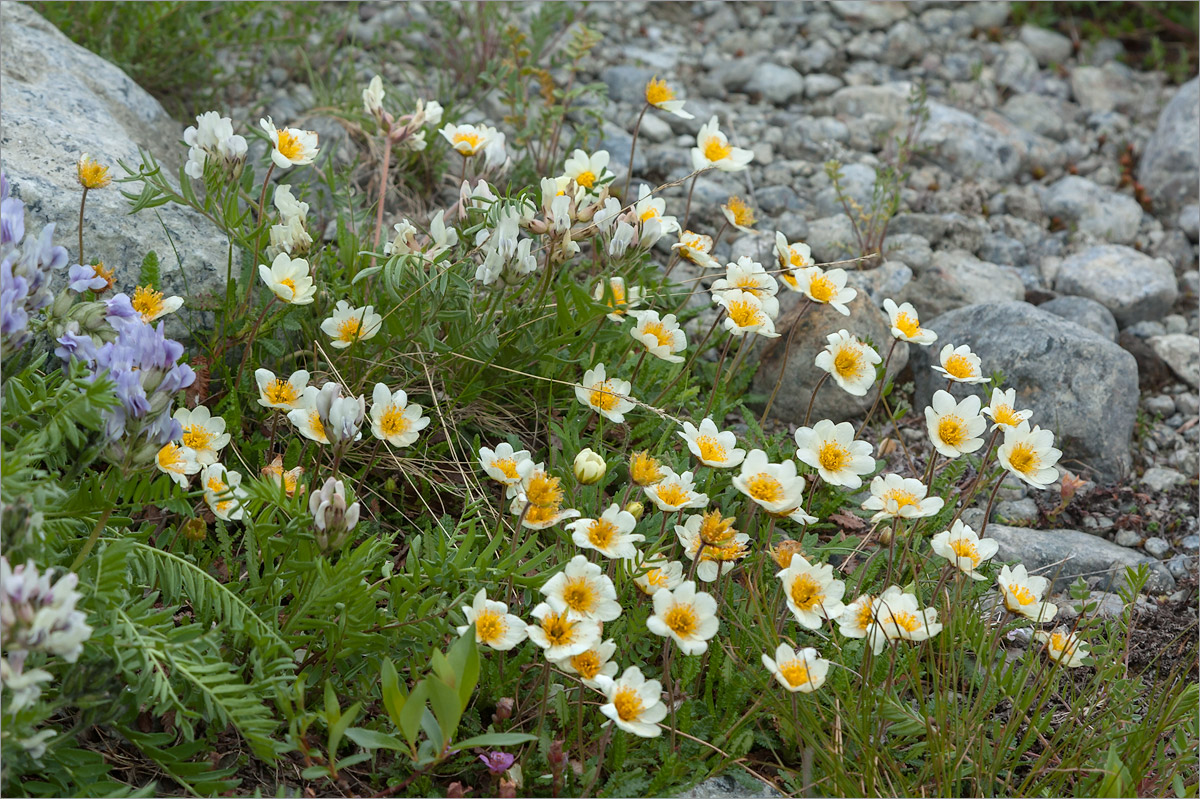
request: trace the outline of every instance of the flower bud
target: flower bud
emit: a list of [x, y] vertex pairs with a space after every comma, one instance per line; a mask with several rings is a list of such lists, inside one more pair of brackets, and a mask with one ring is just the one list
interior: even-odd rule
[[643, 503], [636, 501], [632, 501], [625, 505], [624, 510], [632, 515], [636, 520], [640, 521], [644, 514], [645, 509]]
[[197, 542], [205, 539], [207, 532], [207, 525], [204, 519], [200, 518], [193, 518], [186, 521], [182, 528], [182, 532], [185, 538], [191, 541]]
[[492, 717], [493, 724], [499, 723], [508, 720], [512, 715], [515, 703], [513, 698], [509, 697], [503, 697], [496, 703], [496, 709]]
[[607, 467], [604, 459], [590, 448], [586, 448], [579, 452], [574, 461], [574, 473], [579, 483], [583, 485], [593, 485], [602, 480], [605, 475]]
[[327, 551], [340, 548], [356, 525], [360, 514], [360, 506], [358, 502], [348, 505], [343, 482], [332, 477], [327, 479], [321, 489], [310, 494], [309, 510], [313, 516], [316, 529], [315, 537], [321, 549]]

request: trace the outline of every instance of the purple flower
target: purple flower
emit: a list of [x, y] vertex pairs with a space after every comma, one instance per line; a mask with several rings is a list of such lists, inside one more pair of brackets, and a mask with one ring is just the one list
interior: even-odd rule
[[18, 199], [11, 197], [7, 177], [0, 173], [0, 277], [0, 354], [7, 355], [23, 347], [30, 337], [28, 327], [31, 315], [50, 304], [53, 299], [50, 284], [53, 273], [66, 266], [68, 258], [66, 248], [53, 245], [54, 223], [46, 225], [37, 238], [26, 238], [24, 226], [24, 204]]
[[502, 774], [512, 766], [515, 760], [515, 756], [510, 753], [499, 751], [490, 751], [478, 756], [493, 775], [498, 775]]
[[99, 277], [91, 265], [74, 264], [70, 267], [68, 273], [68, 288], [75, 293], [81, 293], [88, 290], [98, 291], [106, 286], [107, 282], [103, 277]]

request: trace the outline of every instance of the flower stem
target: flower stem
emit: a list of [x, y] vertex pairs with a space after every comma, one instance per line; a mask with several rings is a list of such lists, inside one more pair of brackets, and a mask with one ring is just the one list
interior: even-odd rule
[[85, 264], [84, 258], [83, 235], [84, 212], [87, 196], [89, 189], [84, 185], [81, 200], [79, 218], [79, 264]]
[[669, 636], [664, 642], [664, 656], [663, 677], [667, 684], [668, 699], [670, 714], [671, 738], [671, 750], [676, 751], [676, 711], [675, 702], [674, 681], [671, 676], [671, 665], [673, 650], [671, 646], [671, 640]]
[[790, 353], [790, 348], [799, 323], [811, 304], [811, 300], [806, 299], [805, 304], [797, 317], [793, 322], [786, 341], [783, 359], [780, 365], [779, 372], [775, 385], [763, 412], [759, 424], [760, 428], [766, 423], [783, 380]]
[[83, 562], [94, 546], [104, 528], [107, 521], [114, 509], [110, 507], [103, 511], [82, 549], [70, 566], [68, 571], [75, 572]]
[[648, 102], [644, 104], [635, 124], [632, 134], [631, 150], [627, 172], [626, 180], [623, 187], [621, 197], [623, 202], [628, 203], [627, 193], [631, 182], [635, 151], [642, 120], [650, 105]]
[[863, 432], [866, 428], [879, 404], [887, 384], [887, 370], [891, 359], [899, 339], [893, 338], [891, 345], [884, 363], [879, 389], [874, 402], [855, 435], [855, 438], [861, 438]]
[[689, 373], [690, 368], [695, 361], [704, 350], [704, 346], [707, 342], [723, 317], [725, 310], [723, 307], [718, 312], [712, 324], [697, 346], [689, 360], [670, 382], [661, 391], [652, 404], [657, 406], [666, 395], [669, 390], [673, 387], [684, 374]]
[[716, 367], [713, 384], [708, 403], [705, 410], [704, 416], [708, 417], [714, 402], [720, 380], [722, 368], [728, 354], [729, 349], [734, 337], [731, 333], [727, 339]]
[[822, 376], [814, 388], [806, 412], [804, 419], [801, 426], [803, 427], [807, 427], [815, 401], [818, 392], [823, 383], [829, 378], [830, 373], [826, 372]]
[[[382, 230], [385, 202], [388, 185], [388, 175], [392, 145], [390, 138], [385, 131], [384, 141], [385, 145], [380, 173], [380, 182], [376, 216], [376, 222], [372, 249], [373, 253], [378, 252]], [[372, 254], [372, 267], [375, 263], [375, 255]]]
[[998, 480], [990, 495], [984, 519], [978, 532], [978, 537], [983, 538], [992, 512], [993, 505], [999, 490], [1005, 481], [1003, 473]]

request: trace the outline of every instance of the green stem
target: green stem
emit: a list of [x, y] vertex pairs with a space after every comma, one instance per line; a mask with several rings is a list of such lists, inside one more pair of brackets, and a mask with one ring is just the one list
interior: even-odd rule
[[103, 530], [108, 519], [114, 510], [110, 507], [101, 514], [83, 548], [69, 567], [69, 571], [74, 572], [76, 571], [93, 548]]

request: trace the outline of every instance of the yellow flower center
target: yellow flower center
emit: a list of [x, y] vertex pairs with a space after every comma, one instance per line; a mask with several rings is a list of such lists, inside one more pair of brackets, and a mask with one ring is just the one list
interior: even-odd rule
[[733, 518], [723, 518], [720, 509], [714, 509], [703, 516], [699, 531], [699, 538], [706, 546], [706, 554], [708, 548], [725, 546], [730, 540], [736, 531], [732, 529]]
[[700, 451], [700, 460], [707, 462], [723, 463], [728, 457], [727, 450], [713, 436], [702, 435], [697, 438], [695, 442]]
[[586, 680], [594, 679], [599, 672], [601, 667], [601, 662], [598, 653], [594, 650], [589, 650], [572, 657], [569, 662], [571, 666], [580, 676]]
[[297, 288], [293, 279], [289, 277], [285, 277], [278, 281], [279, 284], [288, 288], [291, 292], [294, 298], [297, 292]]
[[380, 428], [386, 437], [390, 437], [400, 435], [406, 432], [410, 426], [410, 422], [404, 415], [404, 408], [396, 405], [390, 405], [381, 416], [380, 423]]
[[649, 455], [647, 451], [640, 451], [633, 454], [630, 461], [630, 478], [638, 486], [648, 486], [653, 485], [661, 481], [664, 475], [658, 461]]
[[309, 426], [317, 438], [322, 439], [326, 439], [327, 437], [325, 433], [323, 424], [318, 411], [314, 410], [310, 412], [309, 419]]
[[669, 88], [665, 81], [653, 77], [646, 85], [645, 90], [646, 101], [651, 105], [657, 106], [663, 103], [671, 101], [675, 96], [673, 90]]
[[662, 323], [653, 321], [646, 324], [643, 328], [643, 335], [652, 335], [657, 341], [659, 346], [666, 346], [670, 347], [674, 341], [672, 332], [668, 331]]
[[620, 719], [627, 722], [636, 720], [645, 708], [640, 696], [635, 689], [623, 685], [617, 691], [613, 699], [614, 706]]
[[1012, 407], [1006, 404], [1001, 404], [996, 407], [993, 412], [993, 419], [998, 424], [1014, 427], [1020, 424], [1020, 420]]
[[756, 296], [761, 292], [766, 293], [766, 290], [760, 286], [756, 277], [752, 275], [741, 275], [738, 279], [735, 285], [736, 288], [755, 294]]
[[1015, 445], [1009, 454], [1008, 459], [1013, 468], [1026, 475], [1036, 472], [1040, 466], [1040, 458], [1032, 445], [1026, 442], [1020, 442]]
[[182, 473], [185, 465], [185, 460], [181, 452], [180, 448], [173, 443], [168, 443], [158, 452], [158, 463], [161, 468], [173, 472]]
[[756, 218], [752, 208], [739, 197], [734, 196], [730, 197], [725, 208], [733, 218], [733, 223], [738, 226], [743, 227], [750, 227], [756, 222]]
[[501, 458], [493, 461], [493, 467], [502, 472], [507, 480], [512, 481], [519, 479], [515, 460], [511, 458]]
[[804, 660], [796, 659], [777, 664], [778, 670], [792, 687], [797, 687], [808, 684], [811, 680]]
[[589, 397], [591, 405], [595, 408], [606, 411], [612, 411], [618, 406], [619, 396], [611, 389], [611, 381], [605, 381], [592, 389]]
[[475, 618], [476, 632], [478, 640], [485, 644], [491, 644], [499, 640], [507, 630], [507, 624], [504, 619], [503, 615], [491, 610], [485, 609], [479, 612]]
[[843, 346], [837, 352], [834, 358], [834, 368], [837, 374], [845, 378], [857, 376], [862, 373], [864, 366], [864, 360], [859, 349], [852, 346]]
[[609, 548], [617, 534], [617, 529], [615, 525], [608, 521], [603, 519], [597, 519], [590, 524], [587, 529], [587, 536], [590, 543], [596, 548], [602, 550]]
[[917, 335], [921, 332], [918, 319], [905, 312], [901, 312], [897, 314], [894, 325], [898, 329], [907, 337], [911, 338]]
[[802, 551], [802, 545], [797, 541], [786, 539], [779, 542], [775, 547], [770, 550], [770, 554], [775, 561], [782, 569], [788, 569], [794, 556]]
[[810, 574], [801, 574], [793, 580], [790, 589], [790, 595], [794, 604], [801, 610], [808, 611], [820, 604], [822, 597], [820, 584]]
[[975, 544], [967, 539], [957, 539], [949, 542], [949, 546], [958, 558], [969, 558], [973, 567], [979, 564], [981, 558]]
[[1031, 604], [1036, 601], [1036, 596], [1028, 587], [1015, 583], [1008, 584], [1008, 591], [1011, 596], [1021, 606], [1025, 606]]
[[910, 612], [901, 610], [889, 614], [891, 619], [896, 626], [910, 633], [922, 626], [920, 621], [916, 615]]
[[303, 145], [300, 139], [287, 129], [282, 129], [278, 131], [278, 139], [277, 150], [286, 158], [290, 161], [294, 161], [301, 157], [303, 150]]
[[953, 377], [960, 380], [969, 378], [974, 376], [974, 369], [970, 360], [964, 355], [956, 353], [947, 358], [943, 366], [946, 372]]
[[651, 206], [640, 214], [639, 219], [641, 222], [645, 222], [651, 219], [660, 218], [660, 213], [655, 207]]
[[149, 286], [138, 286], [135, 290], [131, 303], [132, 307], [139, 313], [144, 321], [151, 321], [163, 312], [164, 304], [163, 294]]
[[93, 159], [88, 158], [79, 160], [77, 165], [78, 179], [81, 185], [88, 189], [101, 189], [110, 185], [111, 179], [108, 174], [108, 168], [102, 165]]
[[575, 577], [567, 580], [562, 593], [563, 601], [570, 609], [582, 614], [587, 614], [593, 610], [598, 600], [598, 595], [594, 587], [586, 577]]
[[298, 400], [299, 394], [290, 382], [277, 378], [273, 382], [264, 388], [264, 397], [269, 403], [276, 404], [293, 404]]
[[766, 472], [761, 472], [750, 478], [747, 482], [747, 491], [752, 498], [762, 503], [773, 503], [778, 502], [784, 498], [784, 489], [782, 484], [778, 479]]
[[548, 475], [544, 470], [534, 474], [530, 480], [526, 490], [526, 498], [533, 506], [545, 508], [552, 507], [559, 505], [563, 498], [563, 494], [558, 477]]
[[822, 444], [818, 453], [818, 461], [821, 467], [827, 471], [836, 473], [847, 467], [851, 459], [850, 450], [835, 441], [827, 441]]
[[966, 441], [968, 435], [966, 426], [963, 419], [955, 414], [949, 414], [944, 416], [939, 420], [937, 429], [939, 438], [948, 446], [958, 448]]
[[184, 428], [182, 439], [184, 445], [196, 450], [202, 450], [208, 448], [214, 435], [200, 424], [193, 424]]
[[697, 631], [699, 626], [699, 617], [691, 604], [675, 604], [664, 614], [663, 621], [676, 635], [682, 638], [692, 637]]
[[664, 504], [673, 507], [679, 507], [684, 505], [690, 501], [690, 494], [680, 483], [671, 483], [664, 485], [660, 485], [657, 492], [658, 499]]
[[561, 614], [549, 613], [541, 619], [541, 627], [552, 647], [569, 645], [575, 639], [575, 625], [568, 619], [566, 610]]
[[702, 560], [706, 561], [725, 562], [731, 562], [739, 560], [747, 555], [748, 551], [745, 545], [735, 542], [722, 546], [706, 546], [702, 555]]
[[780, 275], [781, 279], [785, 281], [788, 285], [794, 289], [798, 289], [799, 285], [798, 279], [794, 273], [785, 269]]
[[1051, 634], [1049, 643], [1051, 650], [1057, 653], [1061, 656], [1069, 656], [1073, 651], [1075, 647], [1069, 647], [1069, 641], [1067, 637], [1061, 633], [1055, 632]]
[[454, 134], [452, 143], [457, 151], [466, 155], [474, 155], [483, 144], [483, 137], [478, 133], [471, 131], [459, 131]]
[[[220, 496], [229, 490], [229, 486], [217, 478], [213, 477], [207, 481], [206, 486], [210, 493], [216, 497]], [[227, 498], [223, 500], [219, 500], [214, 503], [215, 510], [223, 513], [232, 504], [232, 500]]]
[[733, 148], [719, 136], [710, 136], [707, 140], [703, 149], [703, 153], [706, 159], [713, 162], [722, 160], [730, 156]]
[[575, 181], [578, 185], [589, 189], [593, 187], [597, 178], [593, 172], [589, 170], [585, 170], [574, 178]]
[[901, 489], [894, 489], [888, 491], [883, 498], [895, 502], [897, 507], [897, 513], [906, 506], [919, 506], [919, 500], [912, 492]]
[[660, 568], [656, 568], [649, 571], [646, 576], [646, 581], [649, 586], [654, 589], [667, 587], [669, 583], [669, 576], [665, 570]]
[[814, 300], [823, 303], [828, 303], [836, 296], [837, 290], [836, 284], [826, 276], [819, 275], [811, 279], [808, 292]]
[[538, 526], [547, 525], [553, 522], [559, 514], [561, 509], [559, 505], [556, 504], [542, 507], [531, 504], [525, 514], [525, 523], [532, 526]]
[[869, 595], [866, 596], [855, 617], [855, 623], [858, 629], [866, 630], [874, 621], [873, 604], [873, 599]]
[[344, 319], [338, 324], [336, 337], [339, 341], [348, 342], [352, 342], [358, 340], [361, 335], [361, 321], [359, 317], [355, 316], [351, 316]]
[[737, 300], [728, 304], [727, 308], [729, 316], [739, 328], [747, 328], [759, 325], [763, 321], [760, 306], [748, 300]]

